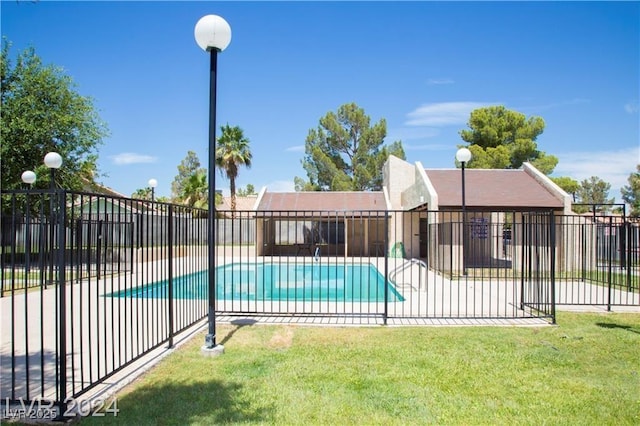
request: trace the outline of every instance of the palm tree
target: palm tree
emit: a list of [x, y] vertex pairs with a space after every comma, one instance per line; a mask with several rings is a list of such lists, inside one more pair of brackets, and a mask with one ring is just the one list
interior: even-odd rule
[[179, 199], [183, 203], [191, 207], [199, 209], [206, 209], [208, 200], [208, 185], [206, 179], [206, 174], [203, 170], [199, 170], [188, 177], [184, 183]]
[[232, 127], [228, 125], [221, 126], [221, 135], [218, 139], [218, 143], [216, 151], [216, 165], [220, 168], [220, 172], [224, 174], [229, 179], [230, 183], [231, 204], [232, 216], [236, 208], [236, 188], [235, 181], [238, 175], [238, 168], [243, 165], [249, 169], [251, 165], [252, 156], [249, 145], [249, 141], [244, 135], [242, 129], [238, 126]]
[[143, 188], [137, 189], [132, 193], [131, 198], [143, 200], [151, 200], [151, 188], [147, 187], [148, 188]]

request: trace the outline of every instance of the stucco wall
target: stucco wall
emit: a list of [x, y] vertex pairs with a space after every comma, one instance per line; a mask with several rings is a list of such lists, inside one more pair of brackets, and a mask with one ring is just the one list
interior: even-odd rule
[[399, 210], [403, 208], [401, 196], [402, 192], [412, 185], [415, 180], [415, 169], [413, 165], [392, 155], [391, 155], [385, 163], [383, 170], [383, 184], [387, 191], [392, 210]]

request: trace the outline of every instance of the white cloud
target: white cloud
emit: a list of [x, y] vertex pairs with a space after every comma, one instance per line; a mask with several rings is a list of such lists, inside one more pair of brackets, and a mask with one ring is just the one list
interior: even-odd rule
[[292, 146], [285, 149], [285, 152], [304, 152], [305, 150], [305, 146], [303, 145], [299, 145], [295, 146]]
[[454, 80], [450, 78], [429, 78], [427, 82], [428, 85], [442, 85], [453, 84]]
[[633, 147], [615, 151], [585, 152], [567, 153], [558, 155], [559, 161], [558, 165], [554, 171], [554, 175], [561, 176], [568, 176], [580, 181], [595, 175], [611, 185], [610, 196], [615, 196], [617, 201], [622, 200], [619, 192], [620, 188], [628, 184], [628, 178], [630, 174], [636, 170], [637, 164], [640, 164], [640, 148], [636, 147]]
[[128, 165], [142, 163], [153, 163], [157, 161], [157, 157], [147, 155], [132, 153], [121, 153], [110, 157], [115, 165]]
[[633, 101], [626, 103], [624, 106], [625, 111], [630, 114], [633, 114], [638, 112], [639, 110], [639, 105], [637, 101]]
[[473, 110], [491, 105], [495, 105], [495, 103], [467, 102], [447, 102], [441, 103], [424, 104], [416, 109], [407, 114], [408, 119], [404, 124], [410, 126], [433, 126], [435, 127], [453, 125], [464, 124], [468, 121], [470, 114]]

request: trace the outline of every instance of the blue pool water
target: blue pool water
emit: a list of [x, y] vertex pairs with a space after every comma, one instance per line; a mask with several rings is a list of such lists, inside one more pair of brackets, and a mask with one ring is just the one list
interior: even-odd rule
[[[300, 265], [292, 264], [243, 264], [233, 263], [216, 268], [216, 298], [225, 300], [290, 301], [333, 301], [384, 302], [384, 278], [373, 265], [352, 265], [348, 264], [326, 265], [314, 263]], [[177, 299], [202, 299], [207, 298], [208, 270], [173, 278], [173, 297]], [[168, 294], [168, 281], [161, 281], [154, 283], [110, 294], [116, 297], [135, 297], [166, 298]], [[403, 301], [402, 296], [389, 284], [389, 301]]]

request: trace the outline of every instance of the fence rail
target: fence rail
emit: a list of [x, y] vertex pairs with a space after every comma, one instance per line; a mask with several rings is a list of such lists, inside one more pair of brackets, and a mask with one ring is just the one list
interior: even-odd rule
[[154, 349], [172, 343], [174, 335], [208, 316], [208, 273], [215, 273], [215, 306], [217, 313], [290, 316], [334, 316], [361, 322], [395, 323], [420, 319], [543, 319], [554, 322], [556, 304], [640, 305], [638, 226], [607, 217], [558, 216], [552, 212], [492, 211], [295, 211], [217, 212], [215, 268], [209, 268], [206, 212], [177, 205], [66, 191], [2, 191], [2, 227], [0, 240], [2, 326], [0, 386], [2, 397], [13, 401], [43, 399], [62, 405], [67, 397], [78, 397]]

